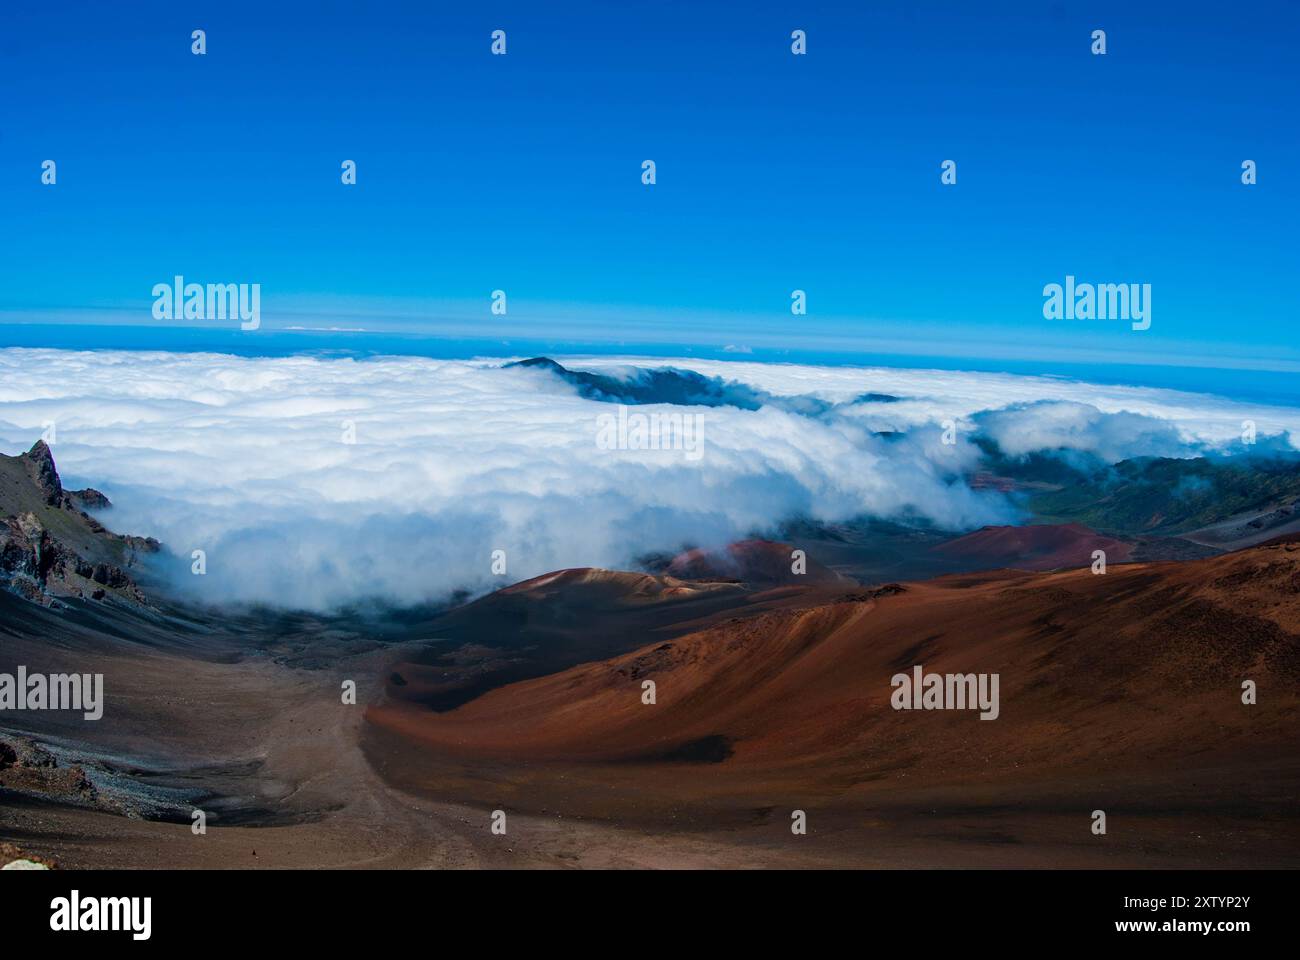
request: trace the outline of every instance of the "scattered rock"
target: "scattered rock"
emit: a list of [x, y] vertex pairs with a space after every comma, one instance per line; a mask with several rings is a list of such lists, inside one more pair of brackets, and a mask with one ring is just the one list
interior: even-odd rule
[[31, 854], [12, 844], [0, 842], [0, 870], [45, 870], [58, 869], [57, 861], [52, 860]]

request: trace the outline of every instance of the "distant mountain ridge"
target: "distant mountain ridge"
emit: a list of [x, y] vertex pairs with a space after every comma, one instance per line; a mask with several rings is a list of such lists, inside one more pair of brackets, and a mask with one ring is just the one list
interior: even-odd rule
[[[704, 375], [694, 371], [672, 367], [652, 368], [633, 368], [631, 375], [625, 378], [569, 369], [549, 357], [534, 357], [505, 364], [505, 368], [523, 368], [547, 371], [576, 387], [579, 395], [591, 400], [631, 405], [662, 404], [715, 407], [729, 406], [745, 410], [756, 410], [764, 406], [773, 406], [806, 416], [818, 416], [838, 405], [812, 396], [776, 396], [743, 383]], [[864, 393], [850, 403], [884, 403], [898, 401], [898, 397], [881, 393]]]
[[1042, 520], [1081, 523], [1103, 533], [1121, 536], [1150, 535], [1183, 536], [1242, 516], [1280, 511], [1272, 521], [1258, 524], [1256, 542], [1262, 542], [1292, 519], [1292, 510], [1300, 497], [1300, 458], [1275, 456], [1228, 458], [1138, 458], [1126, 460], [1058, 490], [1037, 493], [1028, 499], [1028, 508]]

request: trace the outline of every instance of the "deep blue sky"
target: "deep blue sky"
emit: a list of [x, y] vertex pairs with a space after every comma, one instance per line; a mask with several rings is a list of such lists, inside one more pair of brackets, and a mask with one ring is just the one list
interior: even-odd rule
[[[150, 287], [179, 273], [196, 282], [261, 282], [264, 327], [339, 326], [463, 336], [751, 348], [1151, 363], [1189, 362], [1299, 369], [1297, 265], [1300, 5], [1293, 3], [599, 3], [174, 2], [6, 4], [0, 15], [0, 321], [152, 323]], [[1070, 272], [1083, 280], [1153, 284], [1153, 329], [1135, 334], [1122, 322], [1043, 320], [1041, 288]], [[510, 295], [509, 316], [491, 317], [487, 297], [497, 287]], [[791, 289], [808, 291], [809, 316], [789, 315]], [[508, 31], [508, 56], [489, 55], [490, 31]], [[789, 32], [808, 31], [809, 55], [791, 56]], [[1258, 161], [1259, 185], [1240, 185], [1241, 160]], [[43, 159], [58, 161], [58, 186], [39, 184]], [[1089, 33], [1107, 30], [1109, 54], [1091, 56]], [[940, 186], [942, 160], [958, 161], [958, 185]], [[358, 162], [358, 186], [339, 184], [342, 160]], [[208, 55], [190, 54], [192, 29], [207, 30]], [[658, 185], [640, 184], [641, 160], [658, 162]]]

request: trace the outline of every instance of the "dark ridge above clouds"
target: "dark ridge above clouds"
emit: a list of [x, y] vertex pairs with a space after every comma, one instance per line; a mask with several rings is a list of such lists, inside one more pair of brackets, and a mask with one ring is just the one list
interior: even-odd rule
[[[746, 410], [756, 410], [764, 406], [773, 406], [801, 415], [814, 416], [824, 413], [837, 405], [811, 396], [776, 396], [742, 383], [672, 367], [650, 368], [629, 368], [629, 377], [623, 378], [570, 369], [548, 357], [535, 357], [505, 364], [505, 368], [521, 367], [548, 371], [577, 388], [579, 395], [591, 400], [629, 405], [662, 404], [715, 407], [728, 406]], [[901, 398], [881, 393], [866, 393], [854, 399], [852, 403], [893, 402]]]
[[580, 395], [591, 400], [632, 405], [664, 403], [668, 404], [702, 406], [729, 406], [751, 410], [759, 409], [768, 399], [767, 395], [745, 385], [674, 368], [646, 369], [636, 368], [633, 376], [626, 379], [570, 369], [547, 357], [537, 357], [506, 364], [506, 368], [519, 367], [547, 370], [575, 387]]

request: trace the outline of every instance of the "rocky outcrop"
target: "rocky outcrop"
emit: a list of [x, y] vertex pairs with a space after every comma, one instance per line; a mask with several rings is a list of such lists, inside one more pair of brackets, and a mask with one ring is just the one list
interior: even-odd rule
[[145, 595], [121, 567], [104, 561], [91, 562], [50, 534], [31, 513], [16, 517], [9, 517], [0, 522], [0, 581], [7, 580], [11, 590], [28, 599], [51, 606], [55, 598], [73, 596], [104, 600], [110, 590], [138, 603], [146, 602]]
[[32, 481], [45, 497], [45, 502], [52, 506], [60, 505], [64, 497], [61, 481], [57, 472], [51, 450], [44, 440], [38, 440], [24, 457]]
[[27, 453], [16, 457], [0, 457], [0, 586], [30, 601], [57, 607], [60, 598], [82, 598], [100, 601], [112, 598], [143, 604], [147, 600], [126, 569], [135, 564], [139, 555], [157, 552], [161, 547], [155, 539], [115, 535], [87, 513], [85, 508], [102, 509], [112, 506], [106, 496], [97, 490], [66, 491], [62, 485], [50, 447], [40, 440]]
[[94, 807], [99, 799], [98, 791], [81, 766], [65, 766], [60, 764], [54, 754], [40, 745], [25, 738], [0, 738], [0, 790], [8, 790], [19, 794], [40, 796]]
[[25, 736], [0, 733], [0, 799], [18, 797], [43, 803], [107, 812], [135, 819], [179, 819], [188, 816], [197, 793], [193, 789], [163, 787], [126, 773], [117, 757], [97, 755], [88, 746], [74, 750], [55, 743], [44, 744]]
[[99, 491], [92, 488], [87, 488], [80, 491], [70, 491], [67, 496], [84, 509], [106, 509], [112, 505], [108, 497]]

